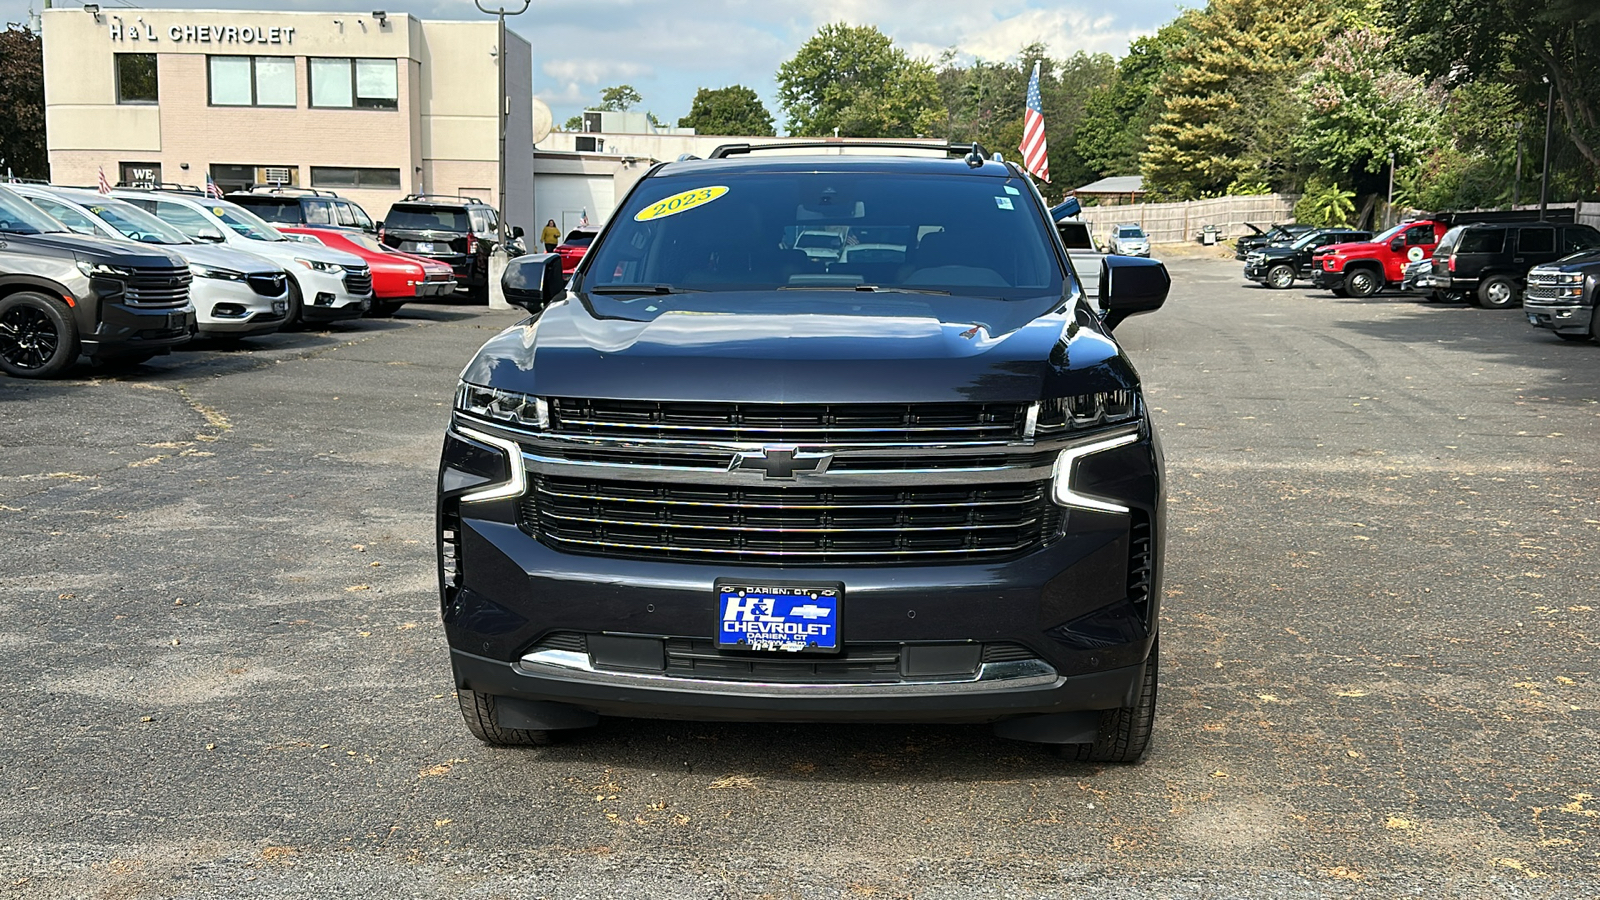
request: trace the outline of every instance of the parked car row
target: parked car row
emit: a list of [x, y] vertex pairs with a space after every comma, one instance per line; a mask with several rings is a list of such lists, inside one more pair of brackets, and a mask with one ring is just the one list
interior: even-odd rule
[[1364, 233], [1341, 229], [1310, 230], [1289, 246], [1267, 245], [1246, 253], [1245, 278], [1276, 288], [1289, 288], [1296, 278], [1309, 276], [1313, 283], [1339, 296], [1366, 297], [1386, 289], [1426, 292], [1432, 301], [1460, 300], [1490, 310], [1524, 305], [1529, 324], [1553, 330], [1562, 340], [1600, 339], [1600, 318], [1594, 311], [1600, 296], [1600, 231], [1586, 224], [1515, 220], [1452, 222], [1444, 216], [1402, 223], [1367, 241]]
[[0, 370], [17, 377], [51, 377], [85, 355], [95, 364], [135, 364], [194, 338], [238, 339], [307, 323], [350, 319], [366, 314], [393, 314], [406, 300], [452, 294], [458, 285], [451, 267], [431, 258], [398, 252], [358, 230], [332, 226], [275, 228], [242, 206], [192, 190], [118, 188], [109, 193], [48, 185], [16, 184], [0, 187]]

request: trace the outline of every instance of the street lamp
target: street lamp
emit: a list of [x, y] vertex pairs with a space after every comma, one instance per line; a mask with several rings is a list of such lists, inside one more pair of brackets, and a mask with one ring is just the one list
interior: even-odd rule
[[506, 214], [506, 147], [508, 114], [507, 75], [506, 28], [505, 20], [508, 15], [520, 15], [529, 8], [532, 0], [524, 0], [521, 8], [510, 12], [504, 5], [497, 10], [488, 9], [481, 0], [473, 0], [480, 12], [498, 16], [498, 27], [496, 51], [498, 67], [498, 112], [499, 148], [498, 171], [498, 205], [499, 215], [503, 225]]
[[1539, 215], [1539, 221], [1544, 222], [1547, 217], [1548, 193], [1551, 159], [1551, 138], [1553, 117], [1554, 85], [1547, 75], [1543, 79], [1549, 86], [1547, 104], [1547, 115], [1544, 142], [1544, 159], [1542, 168]]

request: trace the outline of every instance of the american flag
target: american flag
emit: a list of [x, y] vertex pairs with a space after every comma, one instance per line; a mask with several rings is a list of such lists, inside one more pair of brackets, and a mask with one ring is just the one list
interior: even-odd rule
[[1023, 155], [1024, 166], [1027, 171], [1048, 183], [1050, 179], [1049, 174], [1045, 128], [1039, 84], [1040, 63], [1036, 62], [1028, 87], [1023, 138], [1019, 148]]
[[589, 219], [587, 213], [586, 208], [583, 208], [582, 214], [580, 222], [580, 226], [589, 226]]
[[223, 199], [223, 193], [214, 181], [208, 172], [205, 179], [205, 192], [206, 196], [218, 199]]
[[99, 194], [107, 195], [111, 193], [112, 187], [109, 182], [102, 166], [98, 172], [98, 185], [97, 189]]

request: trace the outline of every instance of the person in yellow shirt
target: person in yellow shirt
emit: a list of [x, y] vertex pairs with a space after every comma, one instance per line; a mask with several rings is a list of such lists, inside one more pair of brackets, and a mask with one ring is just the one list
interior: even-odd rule
[[546, 252], [554, 252], [560, 239], [560, 232], [552, 218], [542, 230], [540, 240], [545, 248]]

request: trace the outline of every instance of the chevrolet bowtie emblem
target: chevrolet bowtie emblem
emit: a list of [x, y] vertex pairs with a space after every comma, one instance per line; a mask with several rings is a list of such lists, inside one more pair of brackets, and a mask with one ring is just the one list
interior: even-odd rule
[[797, 473], [820, 474], [826, 471], [833, 458], [833, 453], [805, 453], [792, 446], [768, 446], [758, 451], [736, 453], [729, 467], [729, 471], [748, 470], [761, 470], [767, 479], [793, 479]]

